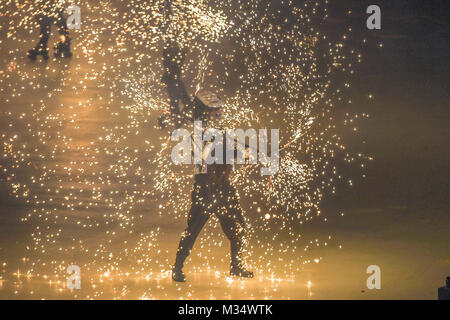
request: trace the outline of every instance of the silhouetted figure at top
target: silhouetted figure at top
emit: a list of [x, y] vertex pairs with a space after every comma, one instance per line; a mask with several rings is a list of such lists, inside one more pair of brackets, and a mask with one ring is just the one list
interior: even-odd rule
[[186, 58], [187, 49], [182, 49], [174, 40], [166, 40], [163, 51], [163, 61], [164, 73], [161, 81], [165, 84], [167, 92], [169, 96], [170, 106], [169, 112], [159, 118], [158, 121], [162, 128], [169, 126], [178, 127], [187, 119], [192, 107], [192, 101], [182, 80], [183, 69], [183, 65]]
[[162, 31], [165, 35], [164, 39], [163, 56], [163, 62], [164, 72], [162, 80], [166, 87], [167, 92], [169, 96], [170, 106], [170, 110], [157, 120], [162, 128], [169, 127], [179, 128], [186, 120], [192, 121], [193, 113], [192, 99], [187, 90], [182, 80], [183, 68], [187, 53], [187, 48], [182, 46], [178, 40], [178, 36], [176, 32], [169, 32], [170, 26], [172, 21], [173, 7], [177, 5], [177, 1], [165, 0], [163, 4], [162, 12], [166, 20], [160, 26]]
[[53, 0], [49, 0], [45, 1], [40, 1], [37, 5], [39, 12], [35, 17], [40, 26], [40, 38], [38, 43], [35, 48], [28, 51], [28, 55], [31, 60], [36, 60], [37, 56], [41, 55], [45, 61], [49, 58], [48, 42], [51, 34], [51, 28], [53, 24], [57, 24], [59, 35], [59, 41], [55, 47], [55, 57], [71, 57], [72, 55], [70, 48], [70, 41], [68, 29], [66, 23], [66, 19], [64, 16], [64, 9], [56, 5]]
[[171, 41], [167, 41], [163, 53], [163, 60], [164, 72], [162, 80], [167, 87], [168, 94], [170, 99], [171, 111], [174, 114], [180, 114], [183, 112], [184, 108], [189, 106], [191, 102], [191, 99], [182, 80], [182, 67], [186, 58], [187, 50], [185, 49], [181, 49], [177, 43]]

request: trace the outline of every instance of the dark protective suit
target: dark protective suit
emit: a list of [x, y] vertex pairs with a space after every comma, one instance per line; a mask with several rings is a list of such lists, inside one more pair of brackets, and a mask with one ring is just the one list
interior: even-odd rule
[[245, 226], [245, 222], [240, 205], [238, 195], [234, 187], [230, 185], [228, 177], [224, 177], [221, 182], [214, 182], [210, 174], [197, 174], [195, 178], [194, 188], [192, 192], [192, 205], [188, 217], [188, 225], [181, 238], [176, 257], [175, 268], [182, 268], [184, 262], [190, 253], [197, 237], [212, 213], [216, 215], [226, 236], [230, 240], [231, 248], [231, 265], [237, 266], [241, 266], [241, 252]]

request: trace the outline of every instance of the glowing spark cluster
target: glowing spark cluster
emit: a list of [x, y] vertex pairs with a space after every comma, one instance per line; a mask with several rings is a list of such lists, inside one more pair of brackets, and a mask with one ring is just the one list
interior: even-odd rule
[[[239, 192], [249, 225], [248, 263], [262, 279], [283, 279], [288, 282], [306, 264], [322, 260], [309, 254], [310, 249], [328, 245], [334, 240], [328, 235], [308, 241], [301, 236], [301, 226], [320, 214], [320, 203], [326, 193], [335, 192], [336, 183], [345, 179], [339, 171], [340, 160], [364, 168], [366, 156], [349, 152], [336, 130], [369, 115], [349, 115], [343, 125], [333, 118], [333, 108], [340, 103], [361, 56], [346, 46], [351, 30], [335, 43], [319, 28], [327, 19], [327, 1], [305, 1], [299, 6], [290, 1], [238, 0], [207, 1], [203, 0], [175, 1], [169, 19], [162, 0], [100, 1], [78, 1], [82, 12], [82, 28], [71, 32], [74, 55], [72, 59], [29, 63], [24, 54], [37, 43], [38, 27], [33, 17], [42, 10], [38, 1], [11, 1], [0, 3], [2, 27], [7, 29], [7, 39], [1, 39], [1, 59], [5, 62], [0, 72], [1, 95], [5, 98], [2, 111], [0, 180], [8, 182], [14, 195], [28, 203], [29, 212], [23, 221], [33, 226], [27, 269], [32, 276], [47, 279], [51, 272], [58, 289], [62, 289], [67, 265], [77, 264], [91, 273], [92, 293], [87, 298], [103, 297], [106, 286], [115, 276], [123, 283], [113, 288], [115, 298], [127, 297], [129, 292], [124, 281], [131, 275], [157, 281], [157, 288], [140, 293], [141, 298], [166, 298], [164, 283], [173, 262], [178, 237], [190, 204], [193, 168], [174, 165], [171, 160], [169, 133], [158, 129], [156, 119], [167, 110], [168, 100], [162, 81], [162, 49], [168, 38], [188, 50], [183, 77], [191, 94], [201, 87], [217, 92], [225, 102], [222, 123], [227, 128], [280, 128], [280, 172], [272, 177], [260, 177], [258, 166], [237, 166], [232, 180]], [[221, 270], [229, 263], [226, 256], [215, 256], [215, 248], [226, 247], [226, 241], [214, 217], [192, 254], [201, 263], [193, 268], [199, 274]], [[194, 289], [178, 294], [185, 298], [194, 297]], [[68, 6], [67, 2], [59, 1], [57, 5]], [[170, 228], [175, 221], [179, 229]], [[236, 285], [228, 278], [230, 288]]]

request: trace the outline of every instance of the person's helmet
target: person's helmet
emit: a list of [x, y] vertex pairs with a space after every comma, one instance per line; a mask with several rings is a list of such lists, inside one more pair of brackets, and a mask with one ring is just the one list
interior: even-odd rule
[[196, 94], [194, 100], [194, 118], [198, 118], [205, 114], [213, 115], [215, 114], [219, 115], [222, 107], [223, 103], [216, 93], [206, 90], [199, 90]]

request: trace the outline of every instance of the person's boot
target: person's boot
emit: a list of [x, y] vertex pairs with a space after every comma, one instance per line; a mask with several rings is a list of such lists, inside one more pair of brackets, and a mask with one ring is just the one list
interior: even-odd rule
[[254, 276], [253, 272], [246, 270], [243, 266], [242, 259], [241, 255], [242, 241], [236, 239], [232, 239], [230, 248], [231, 250], [231, 254], [230, 275], [232, 276], [236, 276], [246, 278], [253, 278]]
[[254, 273], [251, 271], [246, 270], [246, 269], [239, 264], [231, 264], [230, 271], [230, 275], [233, 276], [241, 277], [246, 278], [252, 278], [254, 277]]
[[174, 267], [172, 271], [172, 279], [177, 282], [186, 282], [186, 277], [181, 268]]
[[69, 47], [65, 44], [59, 44], [55, 49], [54, 56], [58, 58], [68, 58], [72, 57], [72, 54]]
[[48, 50], [44, 50], [39, 54], [41, 54], [44, 60], [48, 60], [49, 59]]
[[33, 61], [35, 61], [37, 57], [38, 53], [36, 49], [32, 49], [28, 51], [27, 54], [28, 58]]
[[43, 48], [35, 49], [29, 50], [27, 54], [29, 58], [33, 61], [35, 61], [36, 60], [38, 55], [42, 55], [42, 56], [44, 60], [48, 60], [49, 59], [48, 50], [46, 49], [41, 49]]
[[184, 282], [186, 281], [186, 277], [182, 270], [184, 262], [187, 257], [188, 256], [183, 256], [179, 254], [176, 255], [176, 260], [174, 266], [172, 270], [172, 279], [175, 281], [180, 282]]

